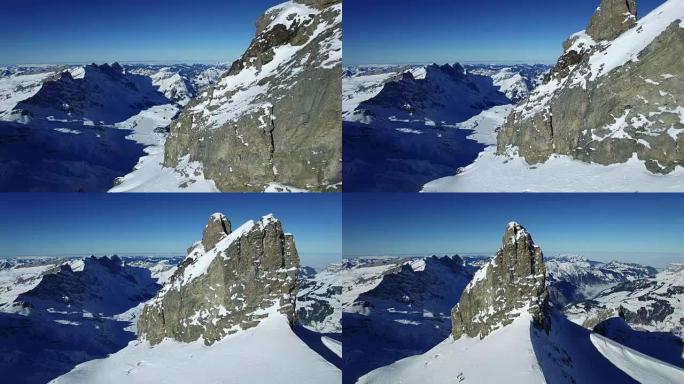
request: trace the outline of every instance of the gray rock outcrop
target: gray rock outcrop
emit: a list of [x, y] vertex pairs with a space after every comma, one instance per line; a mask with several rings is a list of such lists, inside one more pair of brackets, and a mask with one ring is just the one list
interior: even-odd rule
[[459, 303], [452, 309], [452, 336], [457, 339], [464, 335], [483, 338], [495, 330], [512, 323], [525, 310], [529, 311], [537, 325], [547, 327], [549, 323], [548, 316], [548, 295], [545, 284], [546, 271], [541, 248], [535, 244], [527, 230], [518, 223], [512, 222], [507, 225], [502, 241], [502, 246], [491, 261], [479, 270], [462, 294]]
[[165, 147], [165, 166], [178, 167], [184, 157], [203, 163], [205, 176], [214, 181], [221, 191], [262, 191], [270, 184], [278, 184], [315, 191], [338, 191], [341, 187], [341, 0], [300, 0], [273, 7], [256, 21], [256, 37], [241, 58], [235, 61], [228, 72], [219, 79], [216, 85], [203, 92], [189, 104], [171, 126], [171, 132]]
[[670, 0], [639, 21], [634, 21], [635, 6], [632, 1], [605, 0], [593, 18], [589, 28], [572, 36], [564, 45], [565, 51], [542, 85], [513, 110], [497, 137], [497, 150], [499, 154], [519, 154], [531, 164], [545, 162], [552, 154], [567, 155], [578, 160], [606, 165], [625, 162], [636, 156], [653, 173], [667, 173], [684, 164], [684, 123], [681, 113], [684, 97], [684, 66], [680, 63], [684, 53], [684, 16], [679, 2]]
[[602, 0], [600, 5], [592, 17], [586, 31], [588, 35], [596, 41], [608, 40], [612, 40], [624, 32], [636, 25], [636, 5], [635, 0]]
[[219, 241], [228, 236], [231, 232], [231, 222], [222, 214], [218, 213], [211, 216], [208, 223], [205, 228], [203, 233], [202, 244], [205, 249], [212, 249]]
[[298, 284], [299, 259], [292, 235], [283, 233], [281, 222], [269, 215], [256, 222], [250, 221], [231, 232], [229, 221], [222, 214], [214, 214], [205, 228], [202, 241], [195, 244], [177, 270], [157, 296], [143, 308], [138, 324], [138, 335], [155, 345], [166, 338], [189, 342], [201, 339], [209, 345], [229, 334], [257, 326], [263, 319], [276, 311], [285, 315], [292, 324], [295, 319], [295, 300]]

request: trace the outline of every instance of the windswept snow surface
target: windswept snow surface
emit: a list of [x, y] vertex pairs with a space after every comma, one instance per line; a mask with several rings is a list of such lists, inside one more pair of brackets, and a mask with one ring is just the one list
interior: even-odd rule
[[530, 315], [525, 307], [511, 324], [495, 331], [483, 339], [463, 337], [455, 341], [450, 337], [424, 354], [407, 358], [363, 376], [357, 383], [364, 384], [404, 384], [497, 383], [525, 384], [530, 383], [632, 383], [629, 377], [600, 355], [591, 343], [588, 331], [568, 321], [557, 313], [551, 313], [551, 327], [548, 333], [534, 326]]
[[83, 363], [67, 374], [51, 382], [55, 384], [128, 383], [163, 383], [167, 384], [206, 383], [247, 384], [282, 383], [313, 384], [339, 384], [341, 380], [341, 371], [314, 352], [293, 333], [286, 318], [278, 314], [273, 314], [260, 322], [258, 326], [226, 337], [208, 347], [201, 341], [184, 343], [168, 339], [153, 347], [147, 341], [133, 341], [125, 348], [103, 359]]
[[643, 354], [598, 334], [593, 333], [590, 337], [592, 343], [601, 354], [612, 363], [638, 381], [642, 383], [659, 384], [684, 383], [684, 370], [680, 368]]
[[467, 137], [472, 139], [486, 145], [496, 145], [496, 140], [497, 132], [502, 123], [512, 110], [514, 105], [502, 105], [500, 106], [496, 106], [484, 111], [468, 120], [464, 122], [457, 124], [457, 128], [473, 130], [475, 132]]
[[[359, 379], [358, 384], [414, 384], [481, 383], [545, 383], [544, 376], [536, 360], [534, 349], [530, 337], [530, 315], [521, 315], [512, 324], [496, 331], [484, 339], [464, 337], [455, 341], [450, 337], [424, 354], [406, 358], [388, 366], [373, 371]], [[489, 364], [496, 365], [488, 368]]]
[[643, 162], [634, 155], [630, 160], [621, 164], [603, 165], [575, 160], [568, 156], [554, 155], [543, 164], [531, 165], [519, 156], [497, 155], [495, 146], [490, 146], [481, 153], [474, 163], [464, 168], [458, 174], [429, 182], [423, 186], [422, 192], [676, 192], [681, 191], [684, 180], [684, 167], [678, 167], [668, 175], [659, 175], [648, 172]]
[[322, 343], [329, 349], [334, 353], [341, 358], [342, 356], [342, 343], [339, 341], [326, 336], [322, 336], [321, 339]]
[[178, 108], [171, 104], [166, 104], [149, 108], [123, 122], [116, 124], [117, 128], [134, 130], [127, 138], [147, 146], [143, 151], [147, 154], [141, 158], [133, 171], [118, 180], [118, 184], [109, 190], [109, 192], [219, 192], [213, 181], [205, 179], [201, 163], [189, 161], [189, 157], [182, 160], [177, 168], [171, 168], [163, 166], [164, 152], [164, 144], [167, 136], [166, 129], [178, 112]]

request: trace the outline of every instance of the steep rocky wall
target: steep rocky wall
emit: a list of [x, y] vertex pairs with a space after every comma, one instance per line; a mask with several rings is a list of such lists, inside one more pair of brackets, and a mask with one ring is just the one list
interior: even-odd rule
[[171, 134], [165, 146], [165, 165], [175, 167], [184, 156], [203, 163], [206, 177], [213, 180], [221, 191], [262, 191], [270, 182], [316, 191], [338, 191], [341, 183], [341, 1], [308, 0], [292, 3], [285, 3], [270, 10], [256, 22], [257, 35], [241, 58], [234, 62], [229, 72], [221, 78], [215, 86], [204, 92], [189, 104], [171, 127]]
[[509, 324], [525, 310], [529, 311], [538, 325], [548, 325], [548, 295], [545, 284], [546, 271], [541, 248], [535, 244], [526, 229], [519, 224], [514, 222], [507, 225], [502, 241], [502, 245], [493, 260], [479, 270], [464, 291], [458, 303], [452, 310], [452, 336], [457, 339], [464, 335], [483, 338], [495, 330]]
[[203, 241], [197, 243], [189, 250], [189, 254], [155, 299], [145, 306], [138, 323], [138, 335], [156, 345], [166, 337], [185, 342], [190, 342], [202, 338], [206, 344], [211, 344], [229, 334], [255, 326], [274, 309], [285, 315], [293, 324], [295, 317], [295, 302], [299, 259], [292, 235], [283, 233], [281, 222], [268, 215], [258, 222], [249, 222], [231, 232], [229, 221], [222, 214], [212, 215], [204, 232]]
[[[505, 154], [514, 151], [531, 163], [545, 162], [552, 154], [569, 155], [579, 160], [607, 165], [625, 162], [635, 154], [652, 173], [667, 173], [684, 164], [684, 119], [681, 111], [684, 98], [684, 66], [680, 64], [684, 53], [684, 25], [675, 13], [677, 2], [672, 0], [654, 11], [636, 25], [633, 20], [635, 5], [630, 1], [621, 1], [622, 7], [610, 5], [616, 1], [604, 0], [587, 31], [573, 35], [564, 45], [566, 50], [543, 84], [510, 115], [498, 136], [498, 154]], [[620, 56], [635, 49], [637, 57], [603, 73], [606, 66], [599, 63], [621, 60]], [[660, 31], [659, 23], [668, 26], [641, 50], [639, 44], [654, 30]]]

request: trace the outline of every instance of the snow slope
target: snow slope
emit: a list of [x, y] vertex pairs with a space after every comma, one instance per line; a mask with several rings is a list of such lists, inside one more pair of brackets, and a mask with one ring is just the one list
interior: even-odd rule
[[404, 359], [393, 364], [376, 370], [362, 377], [358, 382], [362, 384], [404, 384], [489, 383], [573, 383], [629, 383], [633, 381], [599, 354], [590, 342], [589, 332], [557, 316], [553, 318], [551, 331], [548, 335], [542, 330], [538, 330], [531, 325], [531, 316], [524, 309], [520, 316], [509, 325], [495, 331], [483, 339], [464, 337], [457, 340], [449, 338], [424, 354]]
[[666, 363], [641, 353], [598, 334], [593, 333], [590, 337], [593, 344], [602, 355], [612, 363], [624, 371], [636, 380], [642, 383], [659, 384], [681, 383], [684, 382], [684, 369]]
[[624, 164], [602, 165], [575, 160], [568, 156], [553, 155], [543, 164], [530, 165], [516, 154], [506, 155], [497, 155], [495, 145], [485, 149], [473, 163], [462, 169], [458, 174], [431, 181], [423, 186], [422, 192], [677, 192], [681, 191], [684, 178], [684, 168], [679, 167], [668, 175], [657, 175], [647, 171], [643, 162], [634, 156]]
[[178, 108], [171, 104], [167, 104], [147, 109], [121, 123], [117, 123], [116, 127], [134, 131], [128, 138], [146, 146], [144, 150], [146, 155], [141, 158], [132, 172], [116, 180], [115, 185], [109, 192], [218, 192], [214, 182], [203, 177], [202, 163], [185, 161], [176, 168], [163, 167], [164, 151], [164, 145], [167, 135], [166, 129], [178, 112]]
[[54, 384], [103, 383], [163, 383], [167, 384], [197, 382], [195, 383], [258, 384], [275, 382], [305, 384], [338, 384], [341, 379], [341, 371], [309, 349], [292, 331], [286, 317], [275, 313], [262, 320], [257, 327], [228, 336], [208, 347], [201, 341], [188, 343], [166, 340], [153, 348], [146, 341], [133, 341], [125, 348], [104, 359], [91, 361], [80, 365], [67, 374], [50, 382]]

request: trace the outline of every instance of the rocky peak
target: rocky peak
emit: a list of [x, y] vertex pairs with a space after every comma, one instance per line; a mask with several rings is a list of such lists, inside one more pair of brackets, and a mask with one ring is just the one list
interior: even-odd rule
[[606, 165], [624, 163], [635, 158], [642, 162], [647, 170], [653, 173], [668, 174], [684, 163], [684, 154], [682, 145], [684, 125], [677, 112], [681, 107], [684, 71], [680, 58], [684, 55], [684, 9], [680, 0], [668, 0], [636, 22], [634, 1], [604, 0], [588, 29], [575, 34], [564, 44], [565, 52], [545, 79], [545, 84], [535, 89], [528, 98], [516, 106], [497, 135], [497, 153], [503, 155], [515, 153], [531, 164], [545, 162], [553, 154], [565, 155], [584, 162]]
[[210, 217], [209, 221], [204, 230], [202, 240], [202, 244], [206, 250], [210, 250], [221, 240], [231, 234], [231, 223], [222, 213], [215, 213]]
[[283, 233], [281, 222], [269, 214], [258, 221], [249, 221], [231, 232], [228, 219], [220, 214], [214, 214], [209, 220], [204, 235], [210, 234], [207, 239], [212, 248], [206, 248], [202, 241], [191, 247], [186, 258], [156, 297], [144, 307], [138, 325], [139, 336], [155, 344], [168, 337], [180, 341], [189, 342], [201, 339], [209, 345], [229, 334], [257, 326], [263, 318], [281, 313], [293, 324], [295, 317], [295, 299], [298, 288], [299, 259], [292, 235]]
[[333, 191], [341, 188], [341, 93], [341, 61], [342, 7], [339, 1], [324, 1], [286, 2], [268, 9], [257, 21], [257, 33], [246, 51], [216, 83], [190, 102], [170, 127], [170, 137], [166, 140], [164, 162], [169, 167], [184, 168], [182, 159], [189, 155], [191, 160], [202, 162], [205, 176], [215, 182], [221, 191], [263, 191], [274, 185], [321, 191]]
[[509, 324], [526, 310], [531, 314], [535, 323], [544, 326], [548, 325], [547, 309], [548, 305], [548, 295], [545, 284], [546, 271], [541, 250], [533, 241], [528, 231], [518, 223], [512, 222], [507, 225], [502, 240], [502, 246], [491, 261], [479, 270], [462, 294], [459, 303], [452, 309], [452, 336], [457, 339], [464, 335], [483, 338], [493, 331]]
[[596, 41], [612, 40], [629, 29], [636, 25], [636, 5], [635, 0], [602, 0], [600, 5], [592, 17], [586, 31], [589, 36]]
[[341, 3], [341, 0], [294, 0], [294, 3], [297, 3], [313, 7], [319, 9], [320, 9], [333, 5]]

